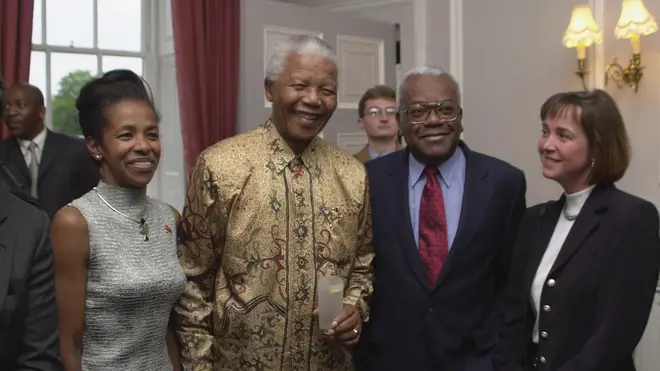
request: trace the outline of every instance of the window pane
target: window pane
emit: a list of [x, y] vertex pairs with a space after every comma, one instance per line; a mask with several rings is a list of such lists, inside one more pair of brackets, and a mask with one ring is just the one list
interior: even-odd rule
[[93, 48], [93, 21], [93, 1], [87, 0], [48, 0], [46, 9], [47, 21], [47, 43], [51, 45]]
[[[47, 90], [46, 61], [46, 57], [44, 52], [33, 51], [31, 54], [30, 70], [29, 83], [37, 87], [41, 90], [45, 98], [47, 95]], [[46, 105], [49, 103], [45, 101]]]
[[98, 48], [107, 49], [129, 51], [142, 51], [142, 1], [138, 0], [98, 0]]
[[35, 44], [42, 44], [42, 0], [35, 0], [34, 3], [33, 19], [32, 42]]
[[68, 53], [51, 53], [51, 71], [52, 101], [52, 126], [53, 130], [73, 135], [81, 135], [82, 133], [78, 124], [77, 113], [75, 106], [75, 102], [83, 85], [92, 78], [97, 75], [97, 57], [93, 55], [76, 54]]
[[116, 69], [127, 69], [132, 71], [141, 76], [143, 72], [143, 62], [142, 58], [132, 57], [102, 56], [102, 67], [104, 73]]

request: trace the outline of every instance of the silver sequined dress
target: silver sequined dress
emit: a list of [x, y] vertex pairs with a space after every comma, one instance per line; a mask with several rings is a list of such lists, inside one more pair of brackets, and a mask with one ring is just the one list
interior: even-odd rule
[[[79, 210], [87, 222], [90, 236], [90, 249], [87, 278], [87, 289], [82, 350], [82, 368], [86, 371], [151, 371], [172, 370], [166, 344], [166, 335], [171, 311], [175, 302], [183, 291], [186, 280], [180, 267], [176, 252], [176, 221], [170, 205], [144, 195], [140, 190], [114, 187], [101, 182], [97, 188], [98, 194], [93, 190], [69, 204]], [[148, 242], [140, 232], [140, 226], [135, 220], [146, 219], [149, 225]], [[113, 207], [133, 219], [129, 219], [114, 211], [103, 202], [99, 194]]]

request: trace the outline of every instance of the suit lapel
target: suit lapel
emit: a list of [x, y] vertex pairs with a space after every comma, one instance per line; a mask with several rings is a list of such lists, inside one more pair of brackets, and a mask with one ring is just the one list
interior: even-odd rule
[[[612, 185], [602, 185], [595, 188], [585, 203], [566, 238], [556, 259], [548, 275], [549, 276], [566, 264], [582, 245], [585, 240], [598, 226], [608, 206], [609, 192], [614, 189]], [[528, 267], [525, 276], [525, 287], [529, 292], [535, 275], [552, 236], [565, 203], [565, 199], [563, 195], [559, 200], [547, 203], [540, 213], [538, 221], [538, 229], [531, 247]]]
[[464, 153], [466, 161], [466, 173], [461, 212], [456, 236], [441, 270], [435, 286], [436, 289], [447, 276], [456, 264], [462, 251], [468, 247], [478, 228], [481, 220], [488, 206], [492, 193], [492, 188], [488, 178], [488, 168], [482, 164], [477, 156], [471, 152], [467, 146], [461, 142], [460, 145]]
[[48, 129], [41, 157], [41, 161], [39, 165], [39, 181], [43, 178], [46, 173], [52, 166], [56, 161], [58, 154], [61, 153], [62, 148], [60, 148], [59, 143], [59, 135], [54, 133]]
[[[7, 151], [7, 161], [13, 165], [20, 173], [22, 179], [20, 179], [24, 185], [29, 185], [30, 176], [29, 175], [29, 171], [19, 144], [16, 139], [11, 137], [2, 142], [6, 145]], [[26, 179], [29, 182], [25, 182]]]
[[607, 209], [610, 191], [614, 187], [610, 185], [605, 186], [597, 186], [588, 197], [584, 205], [565, 240], [560, 252], [551, 269], [549, 275], [559, 269], [568, 262], [573, 255], [579, 250], [585, 240], [593, 231], [597, 229], [603, 216]]
[[[13, 260], [13, 256], [15, 249], [15, 235], [9, 229], [9, 223], [7, 223], [8, 213], [5, 208], [0, 207], [0, 310], [4, 305], [5, 299], [8, 291], [12, 269]], [[7, 196], [3, 193], [0, 197], [0, 200]]]
[[428, 287], [425, 278], [423, 268], [413, 233], [412, 224], [410, 219], [409, 198], [408, 161], [409, 150], [404, 150], [392, 154], [392, 162], [389, 169], [388, 174], [392, 179], [393, 187], [386, 187], [391, 191], [386, 199], [391, 201], [394, 205], [392, 218], [399, 246], [406, 261], [412, 271], [422, 285]]
[[531, 250], [529, 255], [527, 267], [524, 278], [526, 292], [529, 292], [536, 272], [549, 243], [564, 203], [563, 196], [560, 200], [547, 202], [541, 209], [537, 218], [537, 222], [534, 226], [535, 230], [527, 232], [534, 236], [529, 247]]

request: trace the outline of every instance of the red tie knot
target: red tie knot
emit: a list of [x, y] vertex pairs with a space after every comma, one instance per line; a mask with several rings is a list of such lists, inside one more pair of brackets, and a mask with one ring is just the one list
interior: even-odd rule
[[436, 179], [438, 175], [438, 171], [437, 167], [431, 166], [426, 166], [424, 170], [424, 174], [425, 174], [427, 178], [432, 178]]

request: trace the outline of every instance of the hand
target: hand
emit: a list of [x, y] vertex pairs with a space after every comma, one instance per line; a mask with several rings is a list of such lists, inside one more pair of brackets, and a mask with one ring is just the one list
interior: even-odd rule
[[[362, 321], [359, 313], [355, 306], [348, 304], [344, 304], [342, 311], [337, 318], [332, 322], [332, 328], [327, 332], [331, 339], [341, 341], [344, 345], [351, 346], [357, 344], [360, 338]], [[318, 316], [318, 309], [316, 309], [313, 314]]]

